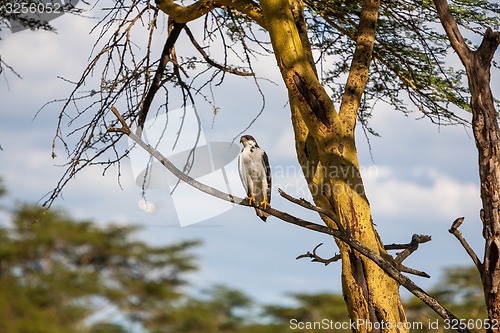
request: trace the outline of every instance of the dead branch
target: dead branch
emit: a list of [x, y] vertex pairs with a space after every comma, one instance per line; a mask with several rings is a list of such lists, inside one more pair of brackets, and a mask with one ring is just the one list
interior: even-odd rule
[[338, 229], [343, 231], [344, 230], [342, 225], [338, 216], [332, 212], [316, 206], [312, 204], [303, 198], [298, 199], [291, 196], [286, 193], [282, 190], [278, 189], [279, 194], [284, 198], [290, 201], [291, 202], [296, 204], [307, 209], [317, 212], [331, 219], [336, 225]]
[[341, 255], [340, 254], [336, 254], [336, 255], [328, 259], [325, 259], [319, 256], [316, 252], [317, 250], [324, 243], [320, 243], [314, 248], [312, 254], [309, 250], [307, 253], [300, 255], [296, 258], [296, 260], [304, 258], [312, 258], [311, 261], [314, 262], [318, 262], [322, 263], [326, 266], [332, 262], [335, 262], [341, 259]]
[[[260, 209], [286, 222], [305, 228], [336, 237], [348, 244], [357, 251], [370, 259], [375, 263], [391, 277], [431, 308], [444, 319], [459, 320], [457, 317], [421, 288], [410, 279], [404, 275], [393, 265], [393, 261], [389, 261], [348, 234], [332, 228], [312, 222], [298, 218], [287, 213], [270, 207], [264, 208], [259, 206]], [[145, 142], [131, 131], [124, 119], [116, 108], [112, 106], [111, 110], [118, 119], [123, 128], [111, 128], [107, 131], [120, 133], [126, 135], [139, 146], [148, 152], [178, 178], [193, 187], [205, 193], [223, 200], [239, 205], [256, 207], [255, 203], [251, 205], [246, 200], [221, 191], [199, 182], [181, 171], [170, 161], [157, 150]], [[467, 328], [459, 328], [457, 331], [461, 333], [471, 333]]]
[[383, 246], [387, 250], [403, 249], [403, 251], [397, 254], [395, 260], [396, 263], [400, 264], [408, 257], [414, 252], [416, 251], [421, 243], [425, 243], [431, 240], [431, 236], [427, 235], [422, 235], [414, 234], [410, 243], [406, 244], [393, 244]]
[[147, 117], [148, 112], [155, 95], [162, 85], [162, 81], [164, 73], [167, 63], [171, 60], [170, 55], [182, 29], [186, 25], [183, 23], [178, 23], [172, 22], [173, 26], [165, 43], [160, 59], [159, 64], [155, 72], [152, 84], [149, 89], [143, 103], [142, 108], [139, 114], [138, 121], [138, 126], [137, 128], [139, 135], [142, 130]]
[[184, 29], [189, 38], [190, 38], [191, 42], [196, 49], [202, 56], [207, 63], [212, 66], [222, 71], [240, 76], [255, 76], [255, 74], [251, 72], [243, 71], [237, 70], [239, 69], [227, 67], [220, 64], [211, 59], [209, 56], [199, 44], [194, 37], [190, 29], [186, 26], [184, 26]]
[[[428, 278], [430, 277], [427, 273], [402, 265], [402, 262], [410, 255], [417, 250], [420, 243], [424, 243], [431, 240], [431, 236], [413, 234], [411, 243], [405, 244], [392, 244], [383, 246], [387, 250], [403, 249], [402, 253], [398, 253], [394, 261], [397, 267], [400, 271], [419, 276]], [[280, 189], [278, 189], [280, 195], [291, 202], [307, 209], [312, 210], [326, 216], [327, 217], [334, 221], [337, 227], [341, 232], [346, 233], [337, 215], [331, 212], [316, 206], [312, 204], [303, 198], [298, 199], [289, 195]], [[305, 254], [299, 256], [295, 259], [308, 258], [312, 258], [312, 262], [320, 262], [326, 265], [339, 259], [337, 255], [329, 259], [322, 258], [316, 254], [316, 249], [323, 244], [322, 243], [315, 247], [312, 253], [309, 251]]]
[[418, 276], [428, 278], [430, 278], [430, 275], [423, 271], [420, 271], [406, 266], [402, 264], [398, 264], [398, 269], [402, 272]]
[[[430, 275], [423, 271], [417, 270], [413, 268], [408, 267], [402, 264], [402, 261], [405, 259], [418, 248], [418, 243], [424, 243], [430, 240], [432, 237], [425, 235], [413, 235], [411, 243], [405, 244], [397, 244], [383, 245], [386, 250], [404, 249], [404, 251], [398, 254], [393, 264], [402, 272], [426, 278], [430, 278]], [[312, 252], [309, 251], [306, 253], [299, 256], [295, 259], [310, 258], [312, 262], [317, 262], [324, 263], [326, 266], [332, 262], [336, 262], [341, 258], [340, 254], [336, 254], [336, 255], [328, 259], [323, 258], [316, 253], [317, 249], [324, 243], [321, 243], [315, 247]]]
[[465, 218], [463, 217], [459, 217], [453, 222], [451, 227], [448, 231], [455, 236], [459, 241], [466, 251], [468, 255], [469, 255], [482, 276], [483, 274], [484, 269], [483, 268], [483, 264], [480, 260], [475, 252], [468, 243], [465, 239], [462, 234], [458, 229], [463, 222]]

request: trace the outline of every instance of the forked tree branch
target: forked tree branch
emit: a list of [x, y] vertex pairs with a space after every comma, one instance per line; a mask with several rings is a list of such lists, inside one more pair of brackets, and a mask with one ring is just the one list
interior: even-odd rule
[[171, 59], [171, 53], [178, 38], [181, 31], [185, 25], [185, 23], [170, 22], [173, 26], [165, 43], [159, 62], [158, 66], [155, 72], [154, 78], [145, 98], [140, 112], [138, 118], [138, 127], [137, 125], [138, 135], [140, 136], [148, 114], [150, 107], [155, 96], [157, 92], [162, 85], [163, 74], [168, 63]]
[[186, 23], [197, 19], [209, 12], [215, 8], [230, 7], [235, 9], [247, 15], [255, 22], [265, 29], [266, 27], [264, 16], [262, 15], [262, 11], [259, 4], [251, 0], [200, 0], [188, 6], [176, 5], [173, 0], [155, 0], [161, 10], [177, 22], [182, 23]]
[[465, 239], [462, 234], [458, 229], [463, 222], [465, 218], [463, 217], [459, 217], [453, 222], [451, 227], [448, 231], [455, 236], [459, 241], [466, 251], [467, 253], [471, 258], [473, 262], [482, 276], [484, 271], [483, 264], [475, 252]]
[[485, 32], [480, 46], [476, 51], [472, 51], [468, 46], [460, 31], [457, 23], [451, 11], [447, 0], [433, 0], [438, 15], [444, 29], [449, 39], [451, 45], [456, 52], [464, 66], [468, 71], [473, 64], [473, 60], [475, 56], [479, 56], [480, 62], [483, 66], [490, 66], [491, 61], [500, 43], [500, 31], [494, 31], [488, 27]]
[[[406, 266], [402, 264], [402, 261], [406, 259], [410, 254], [417, 250], [420, 243], [424, 243], [430, 241], [432, 237], [425, 235], [419, 235], [413, 234], [411, 243], [405, 244], [396, 244], [384, 245], [385, 250], [395, 250], [402, 249], [405, 251], [398, 253], [394, 262], [394, 266], [398, 268], [400, 272], [403, 272], [427, 278], [431, 277], [425, 272], [417, 270]], [[317, 249], [324, 243], [321, 243], [315, 247], [312, 252], [308, 251], [308, 252], [299, 256], [295, 259], [310, 258], [312, 262], [319, 262], [325, 264], [325, 266], [332, 262], [336, 262], [342, 257], [338, 254], [328, 259], [323, 258], [317, 254]]]
[[313, 249], [312, 254], [309, 250], [307, 253], [297, 256], [296, 259], [309, 258], [311, 258], [312, 263], [313, 262], [318, 262], [322, 263], [326, 266], [331, 263], [337, 261], [341, 259], [341, 255], [337, 254], [332, 257], [328, 259], [325, 259], [319, 256], [316, 252], [319, 247], [323, 245], [323, 243], [320, 243]]
[[375, 40], [377, 23], [380, 5], [380, 0], [364, 0], [363, 2], [359, 24], [355, 50], [345, 88], [345, 91], [342, 97], [339, 113], [353, 133], [362, 97], [369, 78], [369, 70], [373, 52]]
[[[286, 222], [305, 228], [336, 237], [348, 244], [353, 248], [373, 261], [391, 277], [431, 308], [444, 319], [458, 320], [458, 318], [431, 296], [418, 286], [410, 279], [404, 275], [395, 267], [393, 262], [386, 259], [351, 236], [347, 233], [334, 229], [293, 216], [287, 213], [270, 207], [264, 208], [259, 206], [260, 209]], [[145, 142], [138, 136], [132, 132], [129, 126], [116, 108], [112, 106], [111, 110], [121, 124], [122, 128], [109, 128], [108, 132], [115, 132], [125, 134], [138, 145], [149, 153], [178, 178], [193, 187], [205, 193], [223, 200], [239, 205], [257, 207], [255, 204], [249, 205], [247, 200], [221, 191], [199, 182], [181, 171], [170, 161], [157, 150]], [[461, 333], [469, 333], [470, 331], [466, 328], [458, 328], [457, 331]]]

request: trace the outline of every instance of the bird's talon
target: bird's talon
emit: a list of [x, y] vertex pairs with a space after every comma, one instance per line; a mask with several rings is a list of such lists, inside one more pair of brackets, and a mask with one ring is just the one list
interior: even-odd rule
[[265, 199], [260, 203], [260, 207], [261, 206], [265, 209], [266, 209], [271, 206], [269, 204], [267, 200], [267, 199]]
[[246, 197], [246, 199], [249, 205], [252, 205], [255, 201], [256, 203], [256, 198], [252, 195], [253, 196]]

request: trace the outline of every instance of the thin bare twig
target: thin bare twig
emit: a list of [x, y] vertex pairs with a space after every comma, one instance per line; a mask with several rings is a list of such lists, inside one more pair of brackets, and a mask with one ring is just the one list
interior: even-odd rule
[[141, 134], [144, 124], [146, 120], [149, 109], [156, 94], [162, 85], [162, 81], [165, 69], [167, 64], [171, 59], [170, 55], [175, 44], [178, 38], [180, 33], [185, 25], [184, 23], [178, 23], [172, 22], [173, 26], [163, 48], [159, 63], [154, 76], [153, 81], [144, 100], [138, 119], [138, 125], [137, 130], [139, 135]]
[[312, 258], [311, 262], [318, 262], [322, 263], [326, 266], [332, 262], [335, 262], [341, 259], [341, 255], [337, 254], [332, 257], [328, 259], [325, 259], [319, 256], [316, 252], [317, 250], [324, 243], [320, 243], [314, 248], [312, 254], [309, 250], [307, 253], [297, 256], [296, 259], [308, 258]]
[[[285, 212], [275, 209], [271, 207], [265, 208], [259, 206], [260, 209], [286, 222], [302, 227], [336, 237], [348, 244], [357, 251], [367, 257], [375, 263], [391, 277], [431, 308], [444, 319], [459, 320], [457, 317], [421, 288], [410, 279], [404, 275], [389, 261], [348, 234], [335, 229], [295, 217]], [[178, 169], [163, 155], [132, 132], [119, 112], [114, 106], [111, 109], [119, 121], [123, 128], [111, 128], [107, 131], [116, 132], [120, 132], [126, 135], [139, 146], [148, 152], [178, 178], [193, 187], [207, 194], [238, 205], [257, 207], [255, 203], [251, 205], [246, 200], [221, 191], [201, 183]], [[459, 328], [457, 331], [461, 333], [471, 333], [467, 328]]]
[[423, 271], [420, 271], [406, 266], [402, 264], [400, 264], [399, 263], [398, 268], [401, 272], [403, 272], [414, 275], [427, 278], [430, 278], [430, 275]]
[[191, 42], [196, 49], [202, 56], [207, 63], [212, 66], [222, 71], [240, 76], [255, 76], [255, 73], [251, 72], [243, 71], [241, 71], [235, 68], [227, 67], [223, 65], [219, 64], [210, 58], [209, 56], [199, 44], [196, 40], [190, 29], [186, 26], [184, 26], [184, 29], [189, 38], [190, 38]]
[[466, 251], [468, 255], [469, 255], [482, 276], [483, 272], [483, 264], [480, 260], [475, 252], [468, 243], [465, 239], [462, 234], [458, 229], [464, 220], [466, 218], [462, 217], [459, 217], [453, 222], [451, 227], [448, 231], [455, 236], [459, 241]]
[[286, 193], [282, 190], [278, 189], [279, 194], [284, 198], [290, 201], [291, 202], [296, 204], [307, 209], [317, 212], [331, 219], [336, 225], [339, 230], [344, 231], [344, 229], [340, 222], [340, 220], [338, 216], [332, 212], [316, 206], [312, 204], [303, 198], [298, 199], [291, 196]]
[[414, 234], [410, 243], [406, 244], [393, 244], [383, 246], [387, 250], [392, 250], [403, 249], [403, 251], [397, 254], [395, 260], [396, 264], [400, 264], [408, 257], [414, 252], [416, 251], [421, 243], [425, 243], [431, 240], [431, 236], [427, 235], [422, 235]]

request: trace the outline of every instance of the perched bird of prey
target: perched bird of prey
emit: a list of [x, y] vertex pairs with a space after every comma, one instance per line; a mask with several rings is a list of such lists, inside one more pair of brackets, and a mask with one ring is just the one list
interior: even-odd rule
[[[266, 208], [270, 206], [271, 196], [271, 170], [269, 164], [268, 157], [264, 150], [261, 149], [254, 138], [249, 135], [243, 135], [240, 140], [243, 146], [239, 156], [239, 171], [241, 179], [247, 194], [247, 199], [249, 204], [255, 202], [259, 203], [259, 206]], [[257, 208], [255, 208], [257, 216], [259, 216], [265, 223], [269, 214]]]

